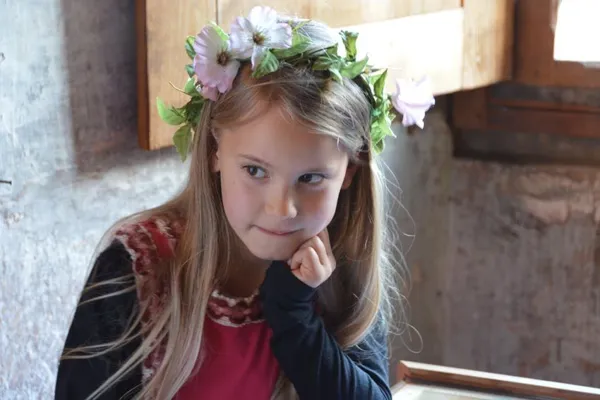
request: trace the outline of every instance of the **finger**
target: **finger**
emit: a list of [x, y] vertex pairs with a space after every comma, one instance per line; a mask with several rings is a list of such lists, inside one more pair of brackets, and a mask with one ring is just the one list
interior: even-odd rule
[[320, 263], [316, 251], [310, 246], [298, 251], [294, 258], [292, 264], [299, 266], [291, 272], [299, 279], [306, 284], [314, 288], [318, 287], [329, 275], [327, 271]]
[[301, 248], [313, 248], [316, 252], [318, 256], [319, 262], [320, 264], [325, 265], [328, 261], [328, 256], [327, 251], [325, 245], [321, 239], [317, 235], [306, 242]]
[[293, 270], [298, 269], [301, 264], [302, 260], [302, 256], [299, 251], [296, 251], [292, 257], [288, 262], [289, 265], [291, 270]]
[[323, 281], [329, 277], [330, 273], [327, 267], [321, 264], [317, 253], [313, 247], [309, 247], [305, 249], [305, 256], [303, 260], [302, 269], [303, 267], [302, 274], [306, 279], [308, 284], [314, 287], [319, 286]]
[[306, 248], [306, 254], [304, 260], [304, 266], [308, 268], [315, 276], [315, 278], [321, 279], [324, 272], [324, 268], [319, 259], [319, 257], [315, 249], [311, 247]]
[[321, 239], [325, 246], [327, 256], [332, 254], [332, 250], [329, 236], [327, 227], [324, 230], [320, 232], [317, 236]]
[[323, 268], [321, 265], [318, 255], [315, 250], [311, 247], [306, 247], [301, 249], [296, 252], [292, 259], [292, 265], [291, 269], [297, 269], [301, 267], [301, 266], [307, 269], [314, 270]]

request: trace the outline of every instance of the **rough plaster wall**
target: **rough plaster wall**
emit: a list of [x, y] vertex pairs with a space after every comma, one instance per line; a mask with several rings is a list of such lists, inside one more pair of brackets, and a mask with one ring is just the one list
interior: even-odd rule
[[512, 167], [461, 162], [456, 165], [453, 179], [451, 223], [452, 229], [451, 261], [448, 265], [446, 295], [448, 309], [443, 359], [449, 364], [499, 372], [600, 387], [600, 240], [598, 222], [600, 207], [600, 171], [591, 169], [550, 167]]
[[451, 138], [443, 114], [436, 112], [430, 115], [424, 131], [408, 136], [399, 132], [386, 157], [403, 190], [402, 200], [407, 210], [398, 209], [395, 216], [403, 231], [416, 234], [413, 238], [403, 238], [404, 248], [412, 241], [412, 246], [406, 257], [413, 282], [410, 296], [411, 322], [422, 336], [422, 344], [414, 333], [395, 337], [393, 361], [404, 359], [600, 387], [600, 171], [596, 168], [504, 165], [453, 159]]
[[391, 372], [395, 374], [394, 366], [399, 359], [418, 360], [422, 362], [440, 363], [444, 344], [444, 303], [441, 303], [450, 248], [450, 207], [449, 200], [453, 163], [451, 152], [452, 145], [450, 132], [446, 123], [444, 110], [441, 106], [428, 116], [425, 129], [408, 134], [396, 125], [396, 140], [386, 142], [385, 160], [389, 167], [388, 176], [392, 191], [398, 191], [392, 187], [397, 184], [402, 190], [398, 196], [402, 206], [395, 208], [393, 214], [409, 273], [408, 277], [411, 286], [409, 304], [404, 304], [412, 328], [401, 324], [395, 328], [401, 331], [392, 335], [394, 353]]
[[0, 0], [0, 179], [12, 180], [12, 185], [0, 184], [0, 399], [51, 399], [58, 356], [61, 350], [78, 293], [82, 287], [94, 246], [106, 228], [118, 218], [141, 208], [157, 205], [178, 188], [183, 169], [173, 151], [146, 153], [137, 149], [136, 128], [134, 13], [133, 2], [116, 0], [90, 1], [69, 0], [40, 2], [32, 0]]

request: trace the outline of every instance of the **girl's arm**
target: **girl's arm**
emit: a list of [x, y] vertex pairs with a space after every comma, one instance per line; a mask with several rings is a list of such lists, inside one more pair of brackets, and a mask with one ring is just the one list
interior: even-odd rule
[[[82, 295], [69, 330], [64, 349], [80, 347], [86, 345], [103, 344], [119, 338], [128, 326], [128, 322], [137, 303], [137, 298], [135, 290], [81, 305], [83, 301], [127, 288], [133, 281], [117, 285], [109, 285], [86, 292]], [[109, 378], [139, 345], [139, 338], [124, 346], [101, 356], [90, 358], [61, 360], [59, 364], [55, 393], [55, 400], [83, 400]], [[121, 243], [115, 242], [100, 254], [96, 261], [86, 287], [95, 283], [131, 274], [131, 258]], [[132, 388], [136, 388], [141, 382], [141, 370], [137, 369], [103, 394], [99, 399], [129, 399], [136, 393], [128, 393]]]
[[359, 399], [381, 400], [393, 398], [388, 383], [387, 341], [385, 329], [379, 326], [373, 329], [361, 344], [346, 352], [342, 351], [335, 340], [327, 331], [321, 318], [315, 313], [313, 299], [315, 289], [305, 284], [294, 276], [288, 265], [283, 262], [274, 262], [268, 270], [260, 292], [263, 303], [263, 313], [273, 332], [271, 347], [283, 371], [293, 384], [301, 399], [342, 399], [346, 400]]

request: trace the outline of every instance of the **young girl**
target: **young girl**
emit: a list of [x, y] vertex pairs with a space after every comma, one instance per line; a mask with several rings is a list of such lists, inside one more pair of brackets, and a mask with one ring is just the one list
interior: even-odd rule
[[191, 99], [183, 108], [167, 108], [159, 100], [159, 111], [166, 122], [180, 126], [173, 140], [184, 158], [191, 152], [189, 177], [183, 191], [166, 204], [125, 219], [107, 234], [110, 241], [96, 259], [70, 328], [57, 374], [56, 399], [290, 399], [389, 399], [387, 340], [391, 265], [382, 215], [382, 187], [374, 156], [382, 149], [383, 137], [390, 134], [391, 104], [404, 114], [404, 125], [422, 125], [423, 116], [434, 100], [422, 83], [399, 82], [399, 93], [391, 98], [383, 94], [386, 71], [374, 71], [364, 59], [357, 59], [355, 33], [342, 32], [343, 49], [327, 26], [313, 21], [284, 18], [271, 9], [257, 6], [246, 18], [237, 18], [228, 34], [213, 23], [185, 44], [193, 63], [187, 67], [191, 78], [183, 90]]

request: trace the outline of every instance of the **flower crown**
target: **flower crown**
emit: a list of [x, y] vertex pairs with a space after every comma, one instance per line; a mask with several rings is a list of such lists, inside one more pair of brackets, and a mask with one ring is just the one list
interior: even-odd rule
[[403, 126], [417, 125], [422, 129], [425, 112], [435, 103], [428, 80], [396, 80], [396, 92], [392, 95], [383, 94], [388, 69], [377, 70], [368, 64], [368, 56], [358, 61], [356, 45], [358, 33], [346, 31], [339, 32], [346, 51], [344, 55], [338, 54], [338, 43], [324, 48], [317, 53], [308, 51], [310, 39], [302, 34], [300, 29], [307, 21], [301, 21], [294, 24], [282, 22], [273, 8], [258, 6], [252, 9], [247, 17], [239, 17], [233, 22], [229, 35], [215, 23], [205, 26], [197, 36], [189, 36], [185, 43], [185, 50], [193, 62], [185, 66], [189, 77], [183, 89], [173, 87], [192, 98], [181, 108], [168, 107], [157, 97], [158, 112], [162, 120], [171, 125], [180, 126], [173, 136], [173, 142], [183, 162], [188, 153], [193, 134], [199, 122], [202, 109], [206, 101], [216, 101], [219, 94], [230, 90], [242, 63], [250, 61], [253, 78], [259, 78], [278, 70], [281, 64], [308, 66], [316, 71], [328, 71], [334, 80], [343, 84], [343, 78], [351, 79], [358, 84], [371, 104], [371, 144], [374, 151], [379, 154], [383, 149], [385, 136], [394, 136], [390, 125], [395, 117], [392, 106], [403, 115]]

